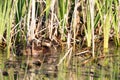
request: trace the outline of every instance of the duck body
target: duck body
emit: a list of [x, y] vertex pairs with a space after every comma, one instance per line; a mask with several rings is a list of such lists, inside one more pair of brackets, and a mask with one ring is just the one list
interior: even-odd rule
[[27, 46], [23, 53], [24, 55], [37, 57], [38, 56], [42, 55], [53, 54], [53, 51], [56, 51], [52, 49], [54, 49], [50, 40], [46, 40], [42, 42], [40, 43], [42, 44], [38, 44], [36, 40], [33, 40], [29, 46]]

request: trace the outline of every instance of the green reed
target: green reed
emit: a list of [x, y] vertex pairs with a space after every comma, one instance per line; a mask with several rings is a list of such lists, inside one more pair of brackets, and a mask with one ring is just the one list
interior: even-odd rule
[[70, 0], [67, 0], [66, 1], [63, 0], [59, 1], [58, 2], [58, 17], [60, 21], [60, 29], [59, 27], [61, 35], [61, 39], [65, 41], [65, 33], [66, 31], [65, 30], [67, 25], [66, 25], [68, 14], [68, 1], [70, 2]]
[[[18, 1], [9, 0], [7, 1], [1, 1], [0, 4], [1, 2], [0, 9], [1, 10], [0, 13], [1, 18], [0, 21], [1, 19], [1, 24], [0, 29], [1, 27], [0, 31], [1, 29], [0, 33], [1, 31], [0, 35], [4, 35], [3, 34], [6, 29], [6, 38], [4, 38], [7, 44], [7, 50], [8, 52], [7, 51], [8, 55], [7, 56], [9, 59], [10, 53], [11, 44], [15, 45], [15, 44], [21, 40], [20, 36], [24, 34], [21, 34], [22, 28], [23, 25], [22, 20], [24, 17], [26, 12], [27, 12], [26, 8], [27, 0], [25, 3], [25, 0], [16, 0]], [[12, 44], [11, 42], [12, 39]], [[25, 21], [24, 23], [26, 23]]]
[[114, 21], [115, 20], [114, 17], [111, 17], [116, 15], [114, 14], [113, 13], [114, 9], [113, 11], [112, 8], [113, 4], [114, 6], [113, 1], [114, 0], [106, 1], [108, 0], [102, 1], [100, 1], [96, 0], [97, 10], [98, 8], [98, 14], [100, 15], [100, 19], [101, 25], [103, 28], [103, 32], [104, 36], [103, 34], [104, 38], [104, 45], [103, 43], [104, 49], [108, 49], [109, 38], [110, 36], [110, 32], [112, 24], [115, 24]]
[[87, 2], [88, 6], [87, 7], [87, 29], [85, 29], [85, 31], [87, 39], [87, 46], [90, 47], [91, 47], [91, 43], [92, 35], [91, 34], [92, 30], [91, 32], [90, 19], [90, 6], [88, 0]]
[[[10, 28], [11, 22], [10, 21], [11, 15], [10, 17], [11, 13], [11, 8], [12, 8], [11, 4], [12, 6], [12, 1], [11, 0], [7, 1], [0, 1], [0, 19], [1, 23], [0, 30], [0, 44], [3, 37], [3, 34], [6, 28], [7, 32], [7, 40], [11, 39], [10, 38]], [[7, 42], [9, 42], [8, 40]]]
[[[3, 1], [0, 1], [0, 20], [1, 24], [0, 27], [0, 44], [2, 42], [3, 34], [5, 30], [5, 22], [4, 15], [5, 17], [5, 4], [3, 4]], [[3, 5], [4, 7], [2, 7]]]
[[[13, 6], [12, 0], [7, 0], [9, 1], [2, 1], [0, 2], [1, 6], [0, 4], [0, 11], [1, 9], [0, 13], [1, 19], [0, 18], [1, 22], [0, 30], [1, 34], [0, 32], [1, 37], [2, 37], [4, 36], [2, 36], [6, 28], [6, 39], [7, 47], [7, 51], [8, 55], [7, 55], [9, 58], [10, 53], [11, 39], [11, 35], [10, 37], [11, 31], [10, 33], [12, 24], [13, 16], [12, 14], [14, 13], [12, 12], [11, 11], [13, 7], [12, 4]], [[1, 38], [1, 39], [2, 39], [2, 38]]]
[[[28, 1], [23, 0], [19, 0], [15, 2], [17, 3], [14, 5], [16, 5], [15, 16], [15, 23], [14, 27], [16, 25], [15, 29], [17, 33], [15, 36], [15, 43], [22, 41], [21, 40], [21, 38], [20, 38], [22, 34], [21, 29], [23, 25], [25, 27], [22, 22], [23, 18], [24, 18], [25, 14], [27, 11], [26, 9], [27, 5], [26, 6], [27, 2]], [[25, 21], [24, 23], [26, 23]], [[19, 30], [20, 30], [20, 31], [19, 32]]]
[[27, 32], [26, 28], [27, 22], [26, 18], [27, 19], [26, 15], [27, 16], [26, 12], [27, 14], [28, 12], [29, 1], [21, 0], [17, 0], [12, 2], [14, 3], [13, 8], [13, 9], [10, 11], [14, 13], [12, 14], [13, 16], [13, 22], [12, 20], [13, 25], [11, 26], [12, 28], [12, 32], [11, 30], [12, 33], [11, 35], [12, 37], [11, 36], [12, 40], [11, 38], [12, 42], [13, 45], [11, 47], [12, 51], [14, 51], [14, 52], [11, 52], [14, 53], [15, 51], [16, 54], [16, 50], [17, 51], [15, 47], [17, 46], [17, 44], [23, 41], [24, 41], [25, 36]]
[[87, 11], [86, 17], [87, 15], [87, 21], [86, 19], [87, 23], [87, 29], [86, 27], [85, 32], [87, 39], [87, 46], [90, 47], [91, 47], [91, 43], [92, 44], [92, 48], [93, 58], [94, 56], [94, 0], [90, 0], [88, 1], [87, 2], [87, 7], [86, 5], [87, 8], [86, 13]]
[[113, 24], [109, 21], [113, 21], [111, 19], [113, 18], [111, 18], [112, 16], [111, 12], [112, 14], [112, 6], [110, 6], [108, 5], [112, 5], [112, 0], [108, 1], [110, 2], [106, 1], [105, 4], [106, 5], [108, 6], [104, 8], [106, 9], [105, 10], [103, 14], [104, 17], [102, 18], [104, 19], [103, 26], [104, 40], [104, 49], [107, 49], [108, 48], [109, 34], [111, 26], [110, 24]]
[[116, 0], [114, 2], [115, 7], [114, 5], [113, 17], [112, 15], [113, 23], [113, 27], [115, 31], [115, 36], [114, 34], [115, 40], [115, 42], [118, 47], [120, 44], [119, 38], [120, 32], [120, 4], [117, 3], [120, 3]]
[[46, 10], [45, 8], [46, 13], [46, 17], [47, 19], [50, 11], [50, 6], [51, 0], [46, 0]]

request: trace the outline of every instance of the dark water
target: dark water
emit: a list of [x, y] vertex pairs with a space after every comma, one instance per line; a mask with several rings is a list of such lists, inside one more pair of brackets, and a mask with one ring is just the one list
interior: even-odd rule
[[58, 61], [59, 58], [58, 58], [57, 54], [53, 56], [53, 55], [42, 56], [41, 58], [41, 56], [37, 57], [23, 56], [19, 57], [15, 56], [12, 55], [9, 60], [7, 59], [5, 53], [6, 55], [5, 51], [4, 54], [1, 50], [0, 57], [0, 80], [44, 80], [45, 78], [47, 79], [51, 78], [50, 79], [54, 78], [54, 80], [57, 76], [58, 69], [57, 65]]
[[60, 55], [60, 54], [45, 56], [35, 57], [31, 57], [23, 56], [21, 57], [11, 56], [10, 60], [6, 59], [6, 52], [0, 51], [0, 80], [120, 80], [120, 51], [119, 47], [118, 49], [110, 48], [112, 49], [109, 49], [108, 53], [103, 53], [103, 51], [99, 51], [95, 52], [97, 57], [93, 58], [92, 57], [88, 52], [87, 55], [81, 55], [75, 56], [71, 54], [71, 56], [67, 55], [61, 63], [60, 62], [64, 56], [64, 55], [66, 52]]

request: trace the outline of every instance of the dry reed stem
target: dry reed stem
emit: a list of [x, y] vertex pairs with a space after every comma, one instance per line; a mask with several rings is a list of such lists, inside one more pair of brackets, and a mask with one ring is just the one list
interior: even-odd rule
[[69, 30], [67, 40], [68, 49], [70, 49], [71, 45], [71, 34]]
[[67, 61], [67, 66], [71, 65], [70, 64], [70, 63], [72, 56], [72, 48], [70, 49], [69, 47], [70, 50]]
[[28, 12], [27, 25], [27, 42], [28, 42], [30, 35], [30, 16], [31, 8], [30, 6]]
[[75, 3], [75, 7], [73, 15], [74, 14], [73, 18], [74, 16], [73, 23], [73, 31], [74, 35], [73, 33], [74, 37], [74, 46], [73, 44], [74, 48], [74, 52], [75, 50], [75, 46], [76, 42], [75, 38], [76, 40], [76, 35], [78, 34], [78, 30], [80, 25], [79, 26], [80, 20], [79, 11], [77, 10], [80, 5], [80, 2], [76, 1]]
[[36, 27], [36, 23], [35, 12], [35, 0], [32, 0], [32, 19], [30, 28], [32, 41], [34, 39], [35, 37], [35, 36], [34, 32]]
[[[32, 0], [30, 3], [30, 5], [28, 13], [27, 26], [27, 37], [28, 41], [30, 41], [34, 39], [35, 39], [35, 33], [34, 32], [36, 28], [36, 23], [35, 10], [35, 0]], [[30, 22], [30, 20], [31, 20], [31, 21]]]
[[90, 5], [90, 9], [91, 21], [92, 33], [91, 31], [92, 35], [92, 51], [93, 57], [95, 57], [94, 50], [95, 45], [94, 42], [94, 0], [89, 0]]
[[59, 66], [67, 56], [71, 53], [73, 48], [71, 47], [65, 54], [62, 59], [60, 59], [59, 63], [57, 65]]
[[51, 7], [50, 5], [51, 11], [51, 15], [50, 24], [48, 28], [49, 30], [49, 38], [52, 39], [53, 26], [54, 18], [54, 11], [55, 1], [57, 0], [52, 0], [51, 3]]
[[[70, 29], [68, 29], [67, 40], [67, 46], [69, 50], [71, 46], [71, 37], [72, 39], [71, 28], [69, 24], [68, 26], [66, 27]], [[71, 4], [71, 1], [69, 0], [68, 3], [67, 10], [67, 14], [66, 18], [67, 22], [65, 23], [70, 24], [68, 21], [69, 17], [69, 13]]]
[[118, 28], [119, 30], [118, 29], [119, 35], [119, 39], [120, 37], [120, 0], [119, 0], [119, 4], [118, 11]]

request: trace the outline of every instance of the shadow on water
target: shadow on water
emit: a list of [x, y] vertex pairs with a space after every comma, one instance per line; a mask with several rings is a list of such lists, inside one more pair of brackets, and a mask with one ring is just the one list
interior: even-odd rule
[[98, 51], [95, 53], [99, 55], [97, 56], [93, 59], [94, 58], [82, 57], [80, 56], [82, 55], [76, 56], [74, 57], [73, 62], [73, 63], [77, 63], [78, 64], [73, 64], [72, 68], [75, 72], [77, 76], [77, 80], [82, 80], [80, 79], [87, 80], [94, 80], [92, 79], [97, 80], [120, 80], [120, 71], [119, 73], [120, 69], [119, 71], [120, 67], [120, 49], [111, 48], [108, 53], [103, 53], [103, 50], [102, 52], [98, 50]]
[[[60, 56], [60, 54], [44, 56], [34, 57], [27, 56], [17, 57], [11, 57], [10, 60], [7, 60], [5, 56], [5, 52], [0, 51], [0, 79], [3, 80], [94, 80], [120, 80], [120, 74], [119, 70], [120, 66], [120, 49], [112, 49], [114, 48], [110, 49], [108, 53], [103, 54], [102, 51], [99, 50], [95, 53], [99, 55], [95, 57], [97, 58], [92, 59], [91, 55], [83, 55], [85, 54], [74, 56], [76, 55], [73, 55], [70, 61], [69, 65], [66, 65], [65, 59], [58, 67], [59, 60], [61, 59], [62, 53]], [[67, 61], [67, 58], [66, 59]]]
[[57, 66], [56, 66], [58, 62], [57, 62], [59, 58], [58, 59], [58, 54], [54, 55], [44, 56], [43, 55], [41, 59], [41, 56], [37, 57], [24, 56], [18, 57], [11, 57], [10, 60], [5, 59], [5, 55], [3, 54], [6, 54], [1, 52], [0, 55], [1, 53], [0, 58], [0, 71], [1, 77], [0, 75], [0, 80], [43, 80], [45, 78], [55, 78], [57, 77], [57, 73], [58, 71]]

